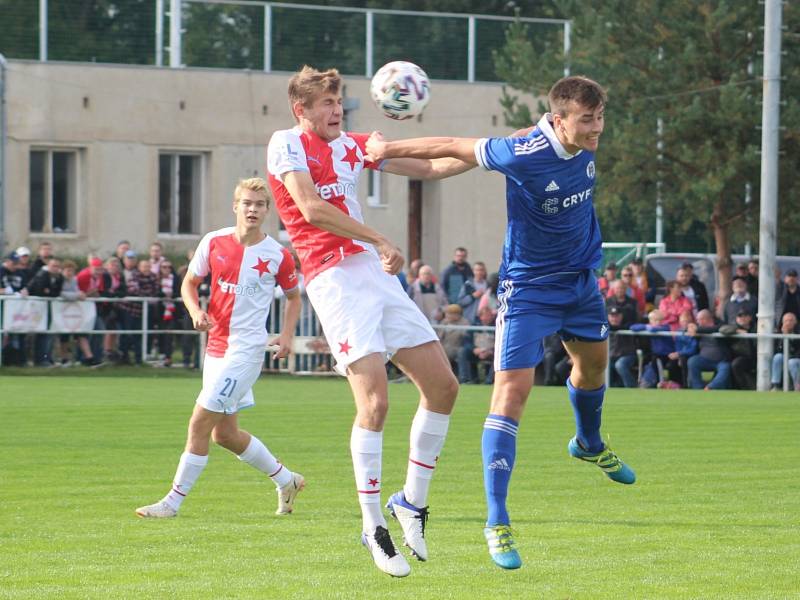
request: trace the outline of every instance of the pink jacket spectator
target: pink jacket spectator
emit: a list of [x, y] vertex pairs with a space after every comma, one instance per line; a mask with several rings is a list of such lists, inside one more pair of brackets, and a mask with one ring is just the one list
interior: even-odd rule
[[680, 329], [679, 317], [684, 311], [693, 312], [694, 305], [687, 297], [680, 295], [674, 302], [668, 294], [659, 302], [659, 310], [663, 313], [664, 317], [662, 324], [669, 325], [672, 331], [676, 331]]

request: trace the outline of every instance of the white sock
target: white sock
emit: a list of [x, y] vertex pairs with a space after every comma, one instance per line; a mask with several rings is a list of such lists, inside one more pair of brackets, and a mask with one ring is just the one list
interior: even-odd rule
[[288, 484], [292, 479], [293, 473], [276, 459], [259, 439], [251, 435], [250, 443], [242, 454], [238, 455], [239, 460], [243, 461], [266, 474], [270, 477], [277, 487], [282, 487]]
[[208, 460], [208, 455], [203, 456], [194, 454], [185, 451], [181, 456], [177, 470], [174, 479], [172, 489], [163, 499], [170, 507], [177, 511], [207, 464]]
[[410, 448], [407, 475], [404, 490], [406, 500], [411, 504], [419, 508], [427, 506], [428, 491], [435, 466], [444, 444], [449, 425], [450, 415], [435, 413], [419, 407], [413, 420], [410, 435]]
[[351, 451], [359, 502], [362, 511], [363, 529], [366, 533], [373, 534], [377, 526], [386, 527], [386, 522], [382, 514], [380, 494], [382, 449], [382, 433], [364, 429], [354, 424], [351, 435]]

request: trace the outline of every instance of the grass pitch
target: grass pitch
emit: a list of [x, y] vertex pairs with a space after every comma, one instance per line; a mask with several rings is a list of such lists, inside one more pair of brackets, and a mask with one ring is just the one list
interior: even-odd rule
[[[354, 410], [345, 380], [263, 377], [255, 389], [257, 406], [241, 415], [241, 423], [309, 481], [291, 517], [275, 517], [275, 491], [268, 480], [220, 448], [213, 447], [209, 464], [176, 520], [137, 520], [134, 508], [160, 499], [168, 490], [183, 444], [187, 424], [200, 377], [109, 377], [99, 373], [84, 377], [0, 377], [0, 598], [435, 598], [586, 598], [800, 598], [800, 538], [800, 394], [717, 392], [611, 390], [604, 411], [604, 428], [618, 454], [638, 472], [635, 486], [614, 485], [594, 467], [569, 458], [565, 447], [575, 428], [564, 389], [536, 387], [521, 425], [509, 505], [524, 565], [519, 571], [505, 572], [491, 564], [482, 537], [484, 511], [480, 441], [490, 388], [463, 386], [432, 488], [428, 563], [412, 562], [412, 575], [397, 581], [377, 571], [359, 542], [360, 520], [349, 454], [349, 434]], [[409, 425], [417, 404], [413, 386], [391, 385], [391, 409], [385, 433], [383, 499], [403, 485]], [[399, 527], [389, 521], [396, 541], [401, 539]]]

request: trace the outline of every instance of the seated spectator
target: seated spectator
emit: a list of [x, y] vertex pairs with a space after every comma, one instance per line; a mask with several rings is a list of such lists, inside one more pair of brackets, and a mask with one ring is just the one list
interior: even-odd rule
[[[437, 333], [455, 374], [458, 375], [458, 364], [459, 354], [463, 345], [467, 330], [455, 330], [439, 329]], [[447, 325], [453, 325], [466, 326], [470, 324], [463, 316], [461, 305], [455, 304], [450, 304], [445, 308], [444, 318], [440, 324]]]
[[[738, 277], [744, 279], [747, 284], [748, 277], [749, 273], [747, 269], [747, 263], [737, 263], [735, 267], [734, 277]], [[749, 287], [748, 290], [749, 292]]]
[[751, 317], [755, 316], [757, 309], [757, 299], [752, 297], [747, 290], [747, 283], [745, 279], [736, 276], [732, 281], [732, 294], [727, 301], [723, 310], [723, 319], [725, 324], [731, 325], [735, 325], [738, 314], [743, 311], [750, 313]]
[[[633, 269], [629, 266], [625, 266], [620, 273], [620, 280], [625, 282], [627, 285], [626, 293], [635, 300], [637, 308], [638, 314], [644, 314], [646, 302], [644, 292], [638, 288], [634, 280], [634, 274]], [[611, 295], [613, 291], [609, 290], [607, 297]]]
[[681, 313], [688, 311], [694, 312], [694, 306], [692, 302], [684, 296], [683, 287], [677, 280], [671, 280], [666, 283], [667, 295], [662, 298], [659, 304], [659, 310], [664, 316], [664, 324], [669, 326], [671, 330], [676, 331], [680, 328], [679, 321]]
[[617, 308], [621, 313], [624, 326], [626, 328], [639, 321], [640, 314], [636, 300], [628, 293], [629, 287], [625, 280], [619, 279], [612, 283], [606, 302], [607, 309]]
[[[698, 353], [688, 359], [689, 383], [693, 389], [726, 389], [730, 387], [731, 354], [726, 340], [707, 336], [703, 336], [698, 339]], [[697, 312], [697, 323], [688, 325], [687, 330], [687, 335], [692, 336], [715, 333], [719, 330], [719, 326], [715, 324], [713, 314], [708, 309]], [[714, 371], [714, 376], [708, 385], [704, 384], [702, 371]]]
[[637, 388], [637, 379], [632, 372], [637, 360], [636, 349], [636, 339], [629, 335], [615, 335], [615, 332], [628, 329], [625, 323], [622, 310], [616, 307], [612, 307], [608, 309], [609, 335], [609, 363], [613, 370], [611, 379], [612, 387], [615, 382], [615, 373], [625, 388]]
[[[800, 340], [794, 340], [788, 341], [788, 368], [790, 380], [790, 390], [793, 384], [794, 391], [800, 391]], [[771, 390], [782, 390], [784, 353], [783, 339], [775, 339], [775, 353], [772, 360], [771, 377]], [[777, 332], [787, 334], [795, 334], [800, 333], [798, 326], [798, 320], [794, 313], [788, 312], [782, 315], [781, 322], [781, 326]]]
[[543, 343], [543, 354], [542, 365], [543, 375], [542, 384], [547, 386], [556, 385], [561, 386], [565, 384], [566, 378], [569, 374], [570, 366], [566, 367], [567, 374], [563, 377], [560, 376], [559, 371], [557, 367], [563, 360], [569, 358], [560, 336], [557, 332], [544, 338]]
[[698, 353], [698, 344], [696, 336], [690, 336], [686, 334], [689, 324], [695, 323], [692, 311], [687, 311], [682, 313], [679, 319], [679, 334], [675, 336], [675, 352], [669, 355], [670, 359], [678, 362], [680, 366], [682, 374], [682, 386], [688, 387], [688, 358]]
[[612, 261], [607, 264], [604, 273], [604, 275], [598, 278], [598, 285], [600, 290], [603, 294], [607, 293], [612, 283], [617, 280], [617, 267], [616, 263]]
[[441, 273], [440, 284], [446, 295], [449, 303], [458, 303], [459, 293], [464, 284], [468, 279], [472, 279], [474, 275], [471, 267], [467, 261], [467, 250], [462, 247], [457, 247], [454, 252], [454, 258], [450, 265]]
[[444, 307], [447, 305], [447, 298], [440, 285], [433, 281], [433, 271], [429, 265], [423, 265], [419, 271], [419, 276], [415, 282], [409, 286], [408, 293], [409, 297], [416, 303], [420, 310], [430, 322], [434, 323], [442, 320]]
[[690, 262], [684, 262], [676, 273], [676, 280], [680, 283], [683, 294], [692, 302], [695, 313], [701, 310], [709, 309], [710, 307], [708, 294], [706, 286], [694, 275], [693, 266]]
[[744, 390], [752, 390], [756, 389], [757, 343], [755, 339], [736, 337], [738, 334], [755, 333], [755, 327], [754, 316], [746, 308], [742, 307], [737, 314], [733, 324], [726, 324], [720, 327], [720, 334], [735, 336], [730, 340], [731, 356], [732, 354], [731, 369], [733, 388]]
[[[465, 336], [459, 359], [459, 373], [463, 383], [473, 383], [472, 373], [482, 366], [487, 370], [484, 379], [484, 383], [493, 385], [494, 379], [494, 343], [495, 333], [491, 331], [480, 331], [470, 332]], [[493, 326], [495, 322], [495, 316], [489, 306], [479, 307], [476, 325]]]
[[[649, 363], [642, 375], [641, 387], [654, 387], [664, 380], [663, 374], [665, 369], [669, 370], [670, 380], [677, 382], [681, 382], [679, 362], [669, 357], [675, 350], [675, 343], [672, 337], [662, 336], [652, 336], [650, 340], [651, 353]], [[670, 332], [670, 327], [664, 323], [664, 314], [659, 310], [653, 310], [648, 314], [649, 324], [643, 324], [637, 323], [630, 326], [631, 331]]]
[[798, 286], [798, 273], [794, 268], [786, 270], [784, 277], [780, 295], [776, 298], [776, 318], [781, 319], [785, 312], [792, 312], [799, 321], [800, 319], [800, 289]]
[[488, 287], [487, 276], [487, 271], [484, 262], [475, 262], [473, 266], [473, 277], [466, 281], [459, 292], [458, 303], [463, 308], [463, 316], [468, 322], [472, 322], [476, 318], [479, 303], [482, 296]]

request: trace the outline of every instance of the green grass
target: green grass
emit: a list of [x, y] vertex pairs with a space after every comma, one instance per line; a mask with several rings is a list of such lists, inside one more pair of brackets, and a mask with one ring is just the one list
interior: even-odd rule
[[[568, 458], [565, 446], [575, 427], [563, 389], [535, 389], [518, 437], [518, 458], [511, 489], [510, 508], [524, 567], [507, 573], [491, 565], [482, 537], [484, 513], [480, 442], [489, 389], [482, 386], [463, 387], [432, 488], [428, 563], [412, 562], [412, 576], [396, 581], [378, 572], [359, 543], [360, 521], [349, 454], [349, 432], [354, 410], [345, 380], [263, 377], [256, 389], [257, 407], [242, 414], [241, 425], [259, 436], [289, 467], [301, 471], [309, 482], [292, 517], [276, 517], [274, 490], [264, 477], [215, 446], [209, 465], [175, 520], [149, 521], [134, 518], [134, 507], [160, 499], [171, 483], [199, 378], [106, 377], [102, 372], [85, 377], [0, 377], [0, 598], [470, 598], [624, 598], [799, 598], [800, 516], [800, 398], [798, 394], [614, 390], [608, 396], [603, 420], [616, 450], [637, 472], [639, 480], [633, 487], [612, 484], [595, 467]], [[413, 386], [391, 385], [392, 404], [385, 436], [383, 497], [403, 485], [409, 424], [417, 403]], [[399, 541], [399, 527], [389, 524]]]

